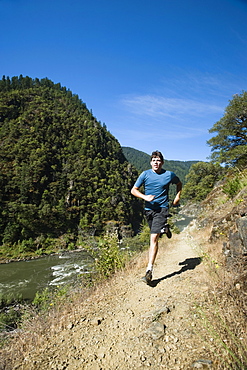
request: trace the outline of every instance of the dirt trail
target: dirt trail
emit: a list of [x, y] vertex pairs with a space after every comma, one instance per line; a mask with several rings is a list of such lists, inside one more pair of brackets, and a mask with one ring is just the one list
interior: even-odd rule
[[129, 270], [119, 274], [103, 287], [95, 292], [78, 307], [74, 307], [70, 315], [59, 328], [50, 328], [46, 342], [26, 355], [25, 360], [22, 364], [16, 365], [15, 369], [31, 370], [64, 369], [72, 370], [87, 369], [94, 370], [137, 369], [169, 369], [210, 368], [209, 357], [203, 343], [197, 334], [196, 316], [193, 310], [194, 300], [207, 290], [203, 263], [200, 263], [199, 252], [193, 245], [193, 241], [186, 230], [179, 235], [175, 235], [169, 240], [164, 236], [160, 241], [160, 247], [153, 275], [153, 286], [147, 286], [140, 278], [145, 273], [146, 259], [142, 256]]

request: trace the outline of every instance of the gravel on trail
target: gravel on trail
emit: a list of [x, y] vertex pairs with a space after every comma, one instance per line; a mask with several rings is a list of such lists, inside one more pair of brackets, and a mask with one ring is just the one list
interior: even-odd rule
[[79, 305], [74, 307], [65, 319], [61, 320], [61, 327], [48, 328], [45, 339], [41, 345], [35, 347], [26, 354], [23, 362], [15, 365], [14, 370], [78, 370], [83, 369], [88, 370], [163, 369], [176, 370], [194, 368], [211, 368], [212, 364], [205, 344], [198, 331], [195, 304], [208, 288], [207, 275], [205, 271], [205, 267], [200, 258], [200, 253], [187, 229], [168, 240], [164, 235], [160, 242], [160, 246], [153, 273], [153, 280], [151, 286], [146, 285], [140, 278], [144, 275], [147, 259], [147, 251], [143, 252], [141, 256], [127, 269], [118, 273], [110, 280], [98, 288]]

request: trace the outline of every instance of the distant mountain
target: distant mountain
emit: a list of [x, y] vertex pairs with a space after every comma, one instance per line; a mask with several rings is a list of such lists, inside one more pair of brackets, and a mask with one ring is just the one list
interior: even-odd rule
[[[123, 152], [127, 160], [137, 169], [139, 173], [150, 168], [150, 155], [144, 152], [135, 149], [130, 147], [122, 147]], [[167, 170], [172, 171], [178, 176], [183, 184], [185, 184], [186, 180], [185, 181], [186, 175], [187, 175], [192, 164], [199, 162], [197, 161], [186, 161], [166, 160], [165, 158], [165, 162], [163, 167]]]

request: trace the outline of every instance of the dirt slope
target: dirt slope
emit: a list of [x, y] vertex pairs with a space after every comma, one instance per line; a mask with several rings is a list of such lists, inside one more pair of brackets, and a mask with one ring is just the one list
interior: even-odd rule
[[194, 308], [195, 300], [199, 299], [207, 289], [205, 267], [199, 258], [200, 252], [196, 247], [193, 240], [186, 230], [179, 235], [175, 235], [169, 240], [164, 236], [160, 241], [160, 248], [155, 267], [152, 286], [147, 286], [140, 279], [145, 271], [146, 261], [146, 252], [126, 271], [119, 274], [78, 305], [72, 305], [70, 314], [66, 317], [61, 317], [60, 326], [50, 327], [46, 331], [47, 338], [25, 354], [25, 360], [15, 365], [14, 369], [32, 370], [63, 369], [73, 370], [78, 369], [102, 370], [129, 369], [170, 369], [211, 368], [210, 358], [198, 332]]

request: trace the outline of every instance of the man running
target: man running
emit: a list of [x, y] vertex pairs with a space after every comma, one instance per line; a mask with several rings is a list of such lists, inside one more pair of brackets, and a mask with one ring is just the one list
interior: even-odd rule
[[[164, 159], [162, 153], [158, 151], [154, 151], [151, 156], [151, 169], [145, 171], [141, 173], [131, 190], [131, 194], [144, 200], [145, 200], [145, 214], [150, 230], [150, 242], [148, 266], [147, 265], [146, 273], [143, 279], [147, 284], [150, 284], [152, 280], [153, 267], [158, 250], [158, 241], [161, 234], [165, 233], [170, 238], [171, 234], [167, 220], [169, 213], [169, 201], [168, 197], [169, 187], [170, 184], [176, 184], [177, 190], [176, 196], [173, 202], [173, 205], [178, 205], [180, 198], [182, 188], [182, 184], [178, 177], [173, 172], [163, 169]], [[144, 184], [144, 194], [138, 190]]]

